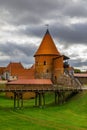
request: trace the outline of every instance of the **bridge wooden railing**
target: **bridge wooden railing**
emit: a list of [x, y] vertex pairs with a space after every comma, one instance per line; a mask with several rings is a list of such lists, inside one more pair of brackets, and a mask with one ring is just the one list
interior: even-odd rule
[[44, 88], [37, 88], [39, 89], [35, 88], [30, 89], [32, 88], [23, 89], [25, 88], [14, 88], [16, 89], [12, 88], [7, 89], [9, 88], [0, 88], [0, 92], [32, 92], [45, 91], [43, 92], [50, 91], [54, 91], [52, 92], [59, 91], [75, 91], [75, 90], [79, 91], [83, 89], [79, 87], [80, 88], [72, 87], [57, 87], [55, 86], [51, 88], [50, 87], [48, 88], [42, 87]]

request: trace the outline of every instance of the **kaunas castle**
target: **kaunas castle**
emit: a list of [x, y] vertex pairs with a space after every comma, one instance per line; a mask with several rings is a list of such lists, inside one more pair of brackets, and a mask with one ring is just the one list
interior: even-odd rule
[[53, 83], [57, 83], [58, 78], [62, 75], [63, 75], [66, 68], [69, 70], [70, 67], [69, 66], [67, 60], [70, 59], [66, 56], [61, 54], [56, 47], [56, 46], [52, 38], [48, 29], [47, 29], [45, 34], [39, 47], [37, 50], [34, 55], [35, 61], [35, 62], [31, 68], [27, 69], [24, 68], [21, 63], [19, 63], [13, 62], [9, 63], [7, 67], [0, 67], [0, 74], [1, 78], [6, 79], [10, 81], [12, 80], [25, 79], [50, 79]]

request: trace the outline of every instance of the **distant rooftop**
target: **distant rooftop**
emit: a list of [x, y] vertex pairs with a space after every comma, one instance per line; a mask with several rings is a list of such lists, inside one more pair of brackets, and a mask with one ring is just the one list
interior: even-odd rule
[[74, 76], [77, 77], [85, 77], [83, 78], [87, 77], [87, 73], [74, 73]]

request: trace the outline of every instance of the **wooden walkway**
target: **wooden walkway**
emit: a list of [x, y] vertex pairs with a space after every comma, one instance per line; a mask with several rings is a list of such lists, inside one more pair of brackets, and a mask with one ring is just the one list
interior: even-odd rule
[[57, 87], [55, 86], [46, 88], [45, 87], [41, 88], [40, 87], [38, 88], [33, 87], [35, 88], [31, 88], [27, 87], [26, 89], [22, 88], [18, 89], [20, 88], [14, 88], [16, 89], [12, 88], [8, 88], [10, 89], [6, 88], [0, 88], [0, 92], [14, 92], [12, 93], [17, 92], [54, 92], [59, 91], [57, 92], [70, 91], [83, 91], [87, 90], [87, 86], [77, 87]]
[[0, 88], [0, 92], [12, 92], [14, 95], [14, 101], [13, 99], [14, 103], [14, 108], [22, 108], [23, 106], [23, 93], [28, 92], [35, 92], [35, 106], [39, 106], [40, 107], [45, 106], [45, 93], [48, 92], [53, 92], [55, 96], [54, 95], [55, 100], [54, 98], [55, 102], [55, 104], [57, 104], [61, 102], [62, 104], [65, 100], [65, 92], [69, 91], [70, 92], [76, 93], [77, 92], [83, 91], [87, 91], [87, 87], [86, 86], [74, 88], [75, 87], [63, 87], [65, 88], [53, 86], [51, 89], [50, 87], [48, 88], [43, 87], [45, 88], [34, 89], [36, 88], [30, 89], [32, 88], [22, 89], [15, 89], [11, 88], [10, 90], [10, 88], [8, 89], [4, 88]]
[[22, 88], [18, 89], [18, 88], [13, 89], [15, 88], [8, 88], [10, 89], [4, 88], [0, 88], [0, 92], [38, 92], [45, 91], [43, 92], [51, 91], [55, 92], [56, 91], [76, 91], [87, 90], [87, 87], [86, 86], [80, 87], [75, 88], [77, 87], [57, 87], [53, 86], [55, 87], [51, 87], [45, 88], [46, 87], [36, 89], [34, 88], [30, 89], [32, 88], [25, 88], [27, 89]]

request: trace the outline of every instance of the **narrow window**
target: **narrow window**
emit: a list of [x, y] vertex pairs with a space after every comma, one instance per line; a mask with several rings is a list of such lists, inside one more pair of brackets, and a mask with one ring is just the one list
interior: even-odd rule
[[46, 61], [44, 61], [44, 65], [46, 65]]
[[55, 80], [57, 80], [57, 77], [55, 75]]
[[48, 73], [49, 72], [48, 68], [46, 72]]

